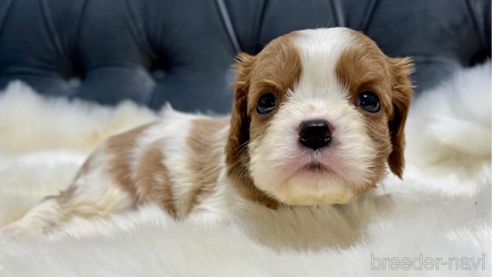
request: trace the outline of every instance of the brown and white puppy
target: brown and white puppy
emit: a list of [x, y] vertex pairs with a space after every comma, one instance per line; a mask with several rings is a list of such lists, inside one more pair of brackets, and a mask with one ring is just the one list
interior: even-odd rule
[[286, 206], [334, 204], [348, 203], [377, 185], [386, 172], [387, 164], [393, 173], [401, 177], [404, 165], [404, 126], [411, 100], [412, 86], [408, 77], [412, 70], [411, 59], [389, 58], [382, 53], [374, 42], [362, 34], [345, 28], [330, 28], [294, 32], [273, 40], [258, 56], [239, 55], [235, 67], [238, 74], [231, 117], [221, 118], [179, 113], [167, 107], [161, 121], [146, 125], [108, 139], [88, 158], [70, 187], [58, 196], [48, 197], [19, 220], [3, 229], [10, 234], [41, 233], [74, 215], [90, 218], [105, 217], [112, 213], [133, 209], [144, 203], [157, 203], [173, 217], [205, 221], [222, 219], [234, 214], [238, 209], [281, 209]]

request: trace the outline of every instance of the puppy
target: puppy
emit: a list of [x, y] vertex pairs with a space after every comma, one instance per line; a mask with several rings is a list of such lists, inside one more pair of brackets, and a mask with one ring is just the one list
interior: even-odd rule
[[296, 31], [273, 40], [256, 57], [239, 53], [235, 67], [238, 73], [231, 116], [224, 118], [179, 113], [167, 107], [161, 120], [110, 138], [97, 148], [84, 164], [69, 188], [57, 196], [48, 197], [30, 211], [20, 220], [3, 229], [12, 235], [41, 234], [74, 216], [89, 218], [103, 218], [115, 213], [134, 209], [145, 203], [155, 203], [176, 219], [187, 219], [207, 222], [226, 219], [242, 209], [281, 209], [287, 207], [324, 205], [349, 203], [376, 186], [385, 174], [387, 167], [400, 178], [404, 167], [404, 127], [411, 100], [412, 86], [408, 77], [413, 70], [410, 58], [390, 58], [384, 55], [373, 41], [359, 32], [344, 28], [323, 29]]

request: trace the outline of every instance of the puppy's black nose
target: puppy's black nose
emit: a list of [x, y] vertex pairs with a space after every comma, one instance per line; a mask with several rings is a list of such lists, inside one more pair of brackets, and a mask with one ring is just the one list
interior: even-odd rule
[[322, 148], [326, 146], [331, 142], [332, 130], [330, 126], [327, 121], [321, 120], [316, 120], [314, 121], [308, 121], [304, 122], [300, 125], [299, 134], [301, 144], [310, 149], [315, 150]]

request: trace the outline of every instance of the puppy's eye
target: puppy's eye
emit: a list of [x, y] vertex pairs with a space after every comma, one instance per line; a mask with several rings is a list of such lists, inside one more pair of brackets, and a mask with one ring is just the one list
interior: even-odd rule
[[270, 93], [265, 93], [259, 98], [257, 108], [257, 112], [260, 114], [267, 114], [273, 111], [278, 101], [277, 97], [274, 94]]
[[357, 100], [357, 105], [366, 111], [371, 113], [375, 113], [379, 111], [380, 109], [380, 102], [378, 96], [373, 92], [369, 91], [365, 91], [361, 93], [360, 93]]

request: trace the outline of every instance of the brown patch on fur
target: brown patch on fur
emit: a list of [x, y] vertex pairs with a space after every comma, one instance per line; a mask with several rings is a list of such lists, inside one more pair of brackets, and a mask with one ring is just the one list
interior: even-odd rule
[[189, 213], [195, 207], [204, 201], [207, 197], [211, 195], [216, 187], [218, 178], [222, 167], [221, 166], [226, 137], [226, 132], [223, 137], [218, 137], [216, 134], [229, 125], [229, 118], [219, 119], [206, 118], [198, 119], [192, 121], [192, 127], [186, 141], [191, 151], [191, 155], [189, 155], [190, 162], [189, 166], [193, 176], [193, 185], [189, 193], [190, 200], [192, 199], [191, 204], [186, 213]]
[[393, 150], [389, 157], [388, 163], [392, 172], [401, 178], [405, 164], [404, 157], [405, 139], [404, 128], [410, 107], [413, 93], [413, 87], [409, 78], [409, 75], [414, 72], [413, 64], [411, 58], [389, 58], [388, 61], [392, 69], [393, 92], [393, 101], [394, 113], [389, 123], [389, 125], [391, 132], [391, 139]]
[[63, 191], [62, 191], [57, 195], [53, 195], [45, 197], [42, 201], [53, 199], [57, 199], [56, 200], [60, 205], [62, 205], [68, 202], [73, 196], [76, 190], [76, 186], [72, 185], [68, 187], [70, 188]]
[[[401, 178], [404, 166], [404, 126], [411, 100], [412, 86], [408, 77], [412, 72], [412, 64], [410, 58], [396, 59], [387, 58], [373, 41], [361, 33], [354, 31], [355, 44], [342, 52], [336, 66], [336, 72], [340, 80], [349, 90], [354, 104], [356, 103], [359, 94], [364, 91], [373, 91], [379, 96], [381, 103], [381, 111], [375, 114], [371, 114], [359, 109], [366, 118], [369, 134], [377, 146], [378, 156], [374, 159], [372, 167], [373, 179], [368, 181], [374, 184], [382, 177], [385, 171], [385, 162], [387, 161], [393, 173]], [[366, 190], [355, 192], [359, 194]]]
[[71, 185], [68, 189], [64, 191], [56, 198], [59, 204], [61, 205], [69, 202], [72, 198], [75, 193], [76, 189], [77, 189], [75, 185]]
[[278, 202], [257, 189], [248, 173], [249, 156], [247, 152], [247, 145], [250, 140], [261, 139], [267, 129], [269, 121], [276, 112], [276, 109], [267, 115], [261, 115], [256, 112], [257, 104], [259, 97], [268, 92], [273, 93], [277, 96], [280, 104], [286, 97], [288, 90], [293, 88], [300, 76], [302, 69], [302, 65], [298, 49], [293, 45], [292, 41], [297, 34], [291, 33], [274, 40], [267, 45], [264, 50], [255, 57], [242, 53], [237, 56], [237, 62], [235, 66], [238, 76], [235, 86], [235, 95], [231, 117], [231, 128], [226, 149], [226, 161], [229, 168], [228, 172], [229, 178], [236, 186], [241, 195], [249, 199], [270, 207], [278, 207]]
[[128, 192], [135, 202], [135, 207], [140, 201], [138, 196], [138, 192], [133, 179], [132, 178], [132, 172], [130, 166], [131, 156], [130, 158], [131, 150], [135, 148], [137, 138], [146, 130], [154, 124], [147, 124], [121, 134], [109, 138], [105, 144], [105, 149], [107, 153], [113, 156], [111, 160], [107, 164], [107, 171], [121, 187], [123, 189]]
[[[156, 123], [146, 124], [126, 132], [109, 138], [106, 142], [87, 159], [77, 174], [75, 180], [89, 173], [92, 169], [93, 160], [102, 155], [110, 155], [112, 156], [106, 164], [108, 174], [133, 198], [135, 206], [144, 201], [152, 202], [156, 203], [174, 217], [176, 216], [176, 209], [174, 202], [172, 191], [172, 184], [169, 177], [167, 169], [163, 163], [164, 157], [162, 150], [164, 139], [159, 139], [146, 146], [138, 160], [138, 166], [135, 173], [135, 179], [132, 178], [132, 172], [130, 165], [132, 159], [131, 152], [136, 146], [136, 142], [143, 132]], [[63, 204], [67, 202], [71, 199], [77, 188], [74, 184], [67, 189], [59, 194], [61, 195], [48, 197], [45, 199], [56, 198], [59, 203]]]
[[76, 179], [77, 179], [82, 176], [88, 173], [90, 168], [91, 160], [92, 155], [91, 157], [90, 155], [88, 159], [87, 159], [79, 170], [75, 178]]
[[[65, 190], [60, 192], [59, 195], [45, 197], [43, 200], [56, 199], [59, 204], [61, 205], [68, 202], [73, 196], [76, 190], [76, 185], [72, 184]], [[90, 171], [90, 166], [94, 157], [95, 153], [92, 153], [85, 161], [82, 166], [77, 173], [72, 183], [74, 182], [82, 176], [86, 174]]]
[[268, 208], [276, 210], [280, 206], [280, 202], [272, 197], [269, 196], [255, 186], [254, 182], [249, 173], [247, 165], [249, 164], [249, 155], [246, 151], [242, 151], [237, 157], [237, 161], [234, 165], [229, 166], [228, 171], [229, 180], [236, 189], [239, 195], [245, 199], [251, 200]]
[[87, 159], [85, 161], [82, 166], [79, 170], [74, 180], [76, 180], [80, 178], [82, 176], [87, 174], [91, 169], [91, 165], [96, 155], [98, 155], [98, 153], [97, 153], [99, 149], [97, 149], [92, 153], [91, 153]]
[[237, 57], [237, 62], [234, 66], [238, 75], [236, 82], [234, 83], [235, 89], [235, 95], [231, 117], [231, 129], [226, 150], [228, 164], [232, 161], [239, 151], [241, 145], [250, 139], [254, 139], [262, 135], [267, 127], [268, 120], [275, 114], [276, 110], [267, 115], [260, 115], [256, 113], [257, 102], [261, 95], [270, 92], [276, 94], [279, 100], [279, 104], [286, 98], [286, 94], [289, 89], [292, 89], [299, 78], [302, 70], [302, 66], [298, 49], [293, 45], [292, 40], [297, 36], [295, 32], [290, 34], [280, 37], [270, 42], [264, 50], [256, 56], [250, 56], [244, 53], [240, 53]]
[[163, 163], [165, 158], [163, 154], [163, 143], [166, 141], [162, 139], [158, 139], [146, 147], [146, 148], [140, 157], [136, 174], [136, 182], [135, 186], [138, 186], [142, 198], [147, 201], [157, 203], [162, 208], [168, 212], [171, 216], [176, 217], [177, 215], [176, 209], [173, 197], [172, 184], [167, 169]]

